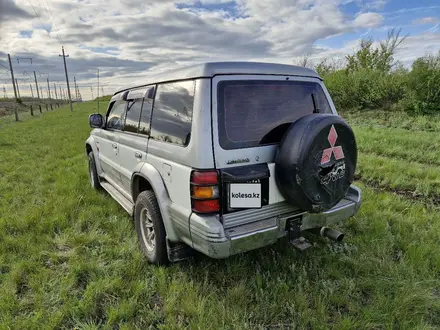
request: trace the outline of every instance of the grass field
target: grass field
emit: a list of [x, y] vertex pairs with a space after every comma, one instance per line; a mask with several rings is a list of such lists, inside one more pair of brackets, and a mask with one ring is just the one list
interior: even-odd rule
[[383, 116], [377, 119], [372, 115], [346, 115], [356, 131], [360, 151], [358, 176], [364, 193], [364, 202], [359, 214], [340, 226], [346, 234], [345, 243], [337, 244], [317, 238], [313, 248], [301, 254], [296, 252], [283, 240], [270, 247], [218, 261], [201, 256], [163, 268], [148, 265], [137, 248], [136, 234], [130, 217], [109, 195], [92, 191], [88, 181], [84, 142], [89, 133], [88, 114], [94, 111], [96, 104], [82, 103], [71, 114], [66, 107], [15, 123], [6, 118], [0, 120], [0, 329], [134, 329], [176, 329], [181, 328], [204, 329], [432, 329], [440, 327], [440, 210], [436, 202], [440, 195], [440, 139], [438, 134], [439, 122], [435, 119]]

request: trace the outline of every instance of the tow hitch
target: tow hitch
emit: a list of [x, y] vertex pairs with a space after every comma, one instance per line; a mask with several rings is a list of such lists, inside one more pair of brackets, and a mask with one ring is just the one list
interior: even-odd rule
[[312, 246], [312, 244], [305, 239], [305, 238], [301, 236], [301, 229], [302, 221], [301, 217], [296, 217], [298, 218], [292, 218], [287, 220], [287, 228], [289, 239], [289, 243], [296, 249], [300, 251], [304, 251]]

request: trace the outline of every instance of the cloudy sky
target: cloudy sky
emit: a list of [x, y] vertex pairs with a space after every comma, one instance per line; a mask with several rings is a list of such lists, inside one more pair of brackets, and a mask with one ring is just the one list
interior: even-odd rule
[[371, 37], [378, 41], [385, 38], [388, 30], [393, 27], [402, 28], [402, 32], [409, 36], [395, 57], [407, 66], [416, 58], [440, 50], [440, 2], [436, 0], [197, 0], [118, 0], [0, 0], [0, 88], [4, 85], [9, 97], [14, 96], [8, 70], [7, 53], [11, 54], [13, 66], [23, 95], [29, 95], [34, 69], [40, 84], [47, 89], [46, 80], [65, 86], [62, 58], [58, 56], [61, 52], [61, 45], [65, 46], [70, 81], [75, 76], [83, 98], [87, 99], [97, 95], [97, 67], [100, 71], [100, 81], [106, 94], [111, 94], [116, 88], [133, 79], [137, 80], [150, 70], [155, 71], [196, 62], [222, 60], [251, 60], [292, 64], [305, 54], [310, 54], [311, 60], [318, 61], [325, 58], [335, 59], [353, 51], [361, 37]]

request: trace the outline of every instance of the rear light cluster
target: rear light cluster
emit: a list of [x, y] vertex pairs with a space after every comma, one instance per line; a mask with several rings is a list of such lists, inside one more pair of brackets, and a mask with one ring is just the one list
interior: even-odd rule
[[212, 213], [219, 212], [220, 208], [220, 201], [219, 180], [217, 171], [202, 171], [194, 170], [191, 175], [190, 187], [191, 191], [191, 195], [192, 211], [200, 213]]

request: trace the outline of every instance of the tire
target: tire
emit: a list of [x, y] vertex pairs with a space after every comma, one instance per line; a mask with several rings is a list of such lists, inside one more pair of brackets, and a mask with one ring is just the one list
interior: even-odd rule
[[96, 165], [93, 153], [94, 152], [90, 152], [88, 155], [88, 168], [89, 180], [91, 185], [94, 189], [99, 190], [101, 189], [101, 187], [98, 174], [97, 173]]
[[138, 237], [139, 244], [142, 251], [150, 263], [160, 265], [168, 264], [168, 259], [166, 243], [166, 234], [161, 214], [154, 192], [150, 191], [143, 191], [138, 196], [136, 200], [134, 214], [135, 225]]
[[339, 116], [326, 114], [311, 114], [300, 119], [292, 124], [282, 138], [275, 162], [275, 178], [280, 192], [287, 201], [303, 210], [313, 213], [323, 212], [332, 208], [345, 196], [354, 178], [357, 160], [357, 147], [354, 133], [348, 124]]

